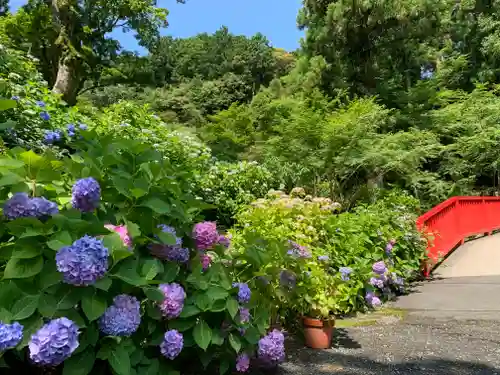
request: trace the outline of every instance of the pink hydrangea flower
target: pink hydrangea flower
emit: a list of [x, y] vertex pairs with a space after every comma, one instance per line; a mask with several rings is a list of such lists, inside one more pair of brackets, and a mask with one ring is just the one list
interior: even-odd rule
[[118, 233], [124, 245], [128, 247], [130, 249], [132, 249], [132, 241], [127, 229], [125, 225], [123, 225], [115, 226], [111, 224], [108, 224], [104, 227], [111, 231]]

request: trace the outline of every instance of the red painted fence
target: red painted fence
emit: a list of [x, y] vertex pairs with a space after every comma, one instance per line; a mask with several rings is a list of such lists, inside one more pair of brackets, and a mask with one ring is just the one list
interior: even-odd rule
[[435, 265], [459, 245], [469, 236], [481, 234], [490, 234], [494, 230], [500, 229], [500, 197], [460, 196], [448, 199], [418, 218], [416, 222], [418, 228], [425, 234], [429, 236], [429, 240], [427, 250], [429, 260], [424, 269], [424, 274], [427, 276]]

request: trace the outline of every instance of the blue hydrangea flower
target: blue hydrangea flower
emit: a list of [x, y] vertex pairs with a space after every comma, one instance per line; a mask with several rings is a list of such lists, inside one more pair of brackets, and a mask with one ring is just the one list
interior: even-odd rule
[[43, 218], [57, 214], [59, 212], [57, 204], [51, 201], [50, 201], [43, 197], [36, 197], [31, 199], [32, 209], [34, 212], [34, 216], [39, 218]]
[[44, 198], [31, 198], [25, 193], [17, 193], [7, 201], [4, 206], [4, 215], [10, 220], [12, 220], [23, 217], [36, 217], [42, 219], [58, 213], [58, 208], [56, 204]]
[[183, 341], [183, 335], [176, 330], [170, 330], [165, 333], [163, 342], [161, 343], [160, 348], [161, 354], [168, 359], [172, 360], [176, 358], [180, 353], [182, 351], [184, 342]]
[[13, 348], [18, 345], [21, 341], [23, 337], [23, 331], [24, 327], [20, 324], [17, 321], [12, 324], [8, 324], [0, 323], [0, 352]]
[[136, 332], [141, 322], [140, 309], [140, 303], [135, 297], [126, 295], [119, 295], [114, 298], [113, 305], [108, 308], [99, 320], [99, 326], [101, 331], [107, 335], [114, 336], [129, 336]]
[[67, 127], [68, 136], [71, 137], [73, 137], [75, 134], [75, 125], [73, 124], [68, 124]]
[[249, 302], [251, 297], [251, 291], [247, 283], [233, 283], [233, 287], [238, 287], [239, 289], [238, 294], [238, 298], [239, 302], [243, 304]]
[[266, 336], [259, 340], [258, 345], [258, 357], [266, 363], [272, 365], [278, 364], [284, 361], [285, 357], [284, 336], [279, 330], [274, 330]]
[[64, 317], [49, 321], [33, 335], [28, 345], [31, 359], [36, 364], [51, 366], [56, 366], [60, 364], [69, 357], [79, 346], [78, 336], [79, 334], [77, 325], [72, 321]]
[[99, 184], [93, 177], [89, 177], [76, 181], [72, 188], [72, 207], [84, 212], [90, 212], [97, 208], [99, 204], [101, 196], [101, 189]]
[[91, 285], [104, 276], [108, 268], [108, 257], [109, 253], [107, 248], [103, 244], [102, 240], [86, 235], [77, 240], [70, 246], [61, 248], [56, 255], [56, 260], [57, 270], [62, 273], [64, 282], [74, 285]]
[[324, 262], [328, 261], [329, 260], [329, 256], [327, 255], [321, 255], [323, 256], [318, 256], [318, 260]]
[[79, 129], [83, 131], [86, 131], [88, 128], [86, 124], [80, 123], [79, 125]]
[[51, 117], [50, 116], [48, 112], [44, 111], [43, 110], [40, 114], [41, 119], [45, 121], [49, 121]]
[[20, 99], [20, 97], [16, 95], [14, 96], [13, 97], [12, 95], [11, 100], [19, 101]]
[[347, 281], [350, 280], [350, 274], [352, 273], [352, 269], [349, 267], [340, 267], [339, 271], [341, 274], [341, 278], [343, 281]]
[[31, 201], [29, 197], [26, 193], [15, 193], [10, 199], [5, 202], [3, 209], [4, 216], [10, 220], [13, 220], [22, 217], [27, 217], [31, 216]]
[[44, 140], [44, 142], [48, 144], [52, 144], [57, 142], [61, 140], [62, 136], [61, 132], [58, 130], [54, 131], [49, 130], [45, 131]]
[[41, 108], [45, 108], [46, 106], [45, 102], [41, 101], [35, 101], [36, 105], [40, 107]]

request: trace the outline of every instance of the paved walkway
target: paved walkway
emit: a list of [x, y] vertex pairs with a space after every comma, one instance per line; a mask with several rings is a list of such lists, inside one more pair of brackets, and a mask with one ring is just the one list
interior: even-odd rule
[[289, 340], [288, 360], [278, 371], [284, 375], [412, 375], [500, 375], [500, 234], [467, 242], [452, 254], [434, 273], [435, 279], [416, 285], [413, 293], [400, 299], [394, 306], [408, 310], [408, 315], [404, 320], [366, 327], [360, 327], [336, 330], [336, 338], [332, 349], [318, 351], [310, 350]]
[[500, 233], [467, 242], [450, 255], [434, 272], [434, 280], [421, 283], [415, 286], [414, 292], [399, 299], [395, 306], [423, 316], [436, 317], [441, 318], [446, 317], [460, 319], [488, 319], [500, 320]]

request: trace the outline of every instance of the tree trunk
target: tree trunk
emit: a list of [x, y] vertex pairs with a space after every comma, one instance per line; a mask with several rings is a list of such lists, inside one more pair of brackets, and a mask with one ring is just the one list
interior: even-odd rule
[[52, 89], [54, 93], [61, 94], [63, 99], [68, 105], [72, 106], [76, 104], [76, 99], [81, 81], [79, 65], [79, 60], [62, 57], [61, 58], [58, 65], [56, 80]]

